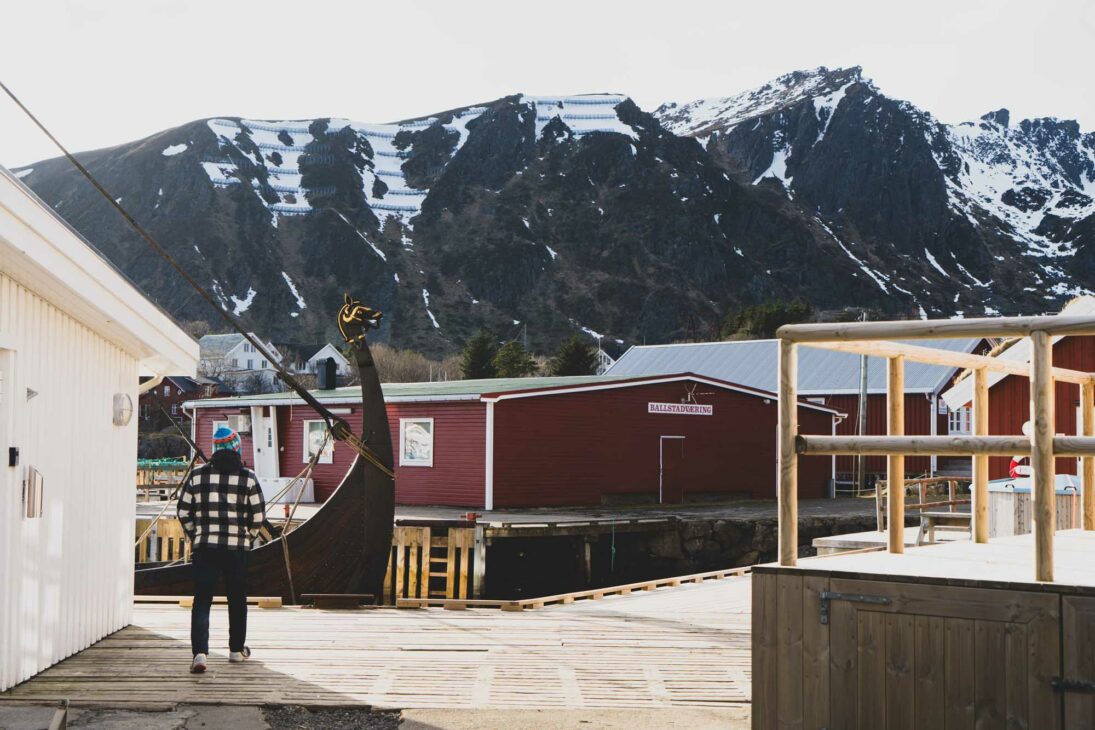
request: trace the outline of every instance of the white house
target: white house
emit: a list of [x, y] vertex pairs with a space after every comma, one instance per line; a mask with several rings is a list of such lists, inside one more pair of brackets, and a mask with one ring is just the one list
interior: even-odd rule
[[141, 374], [195, 373], [198, 355], [197, 344], [44, 203], [7, 171], [0, 167], [0, 458], [0, 690], [6, 689], [130, 623], [133, 595], [135, 467], [137, 452], [137, 420], [134, 416]]
[[337, 347], [330, 343], [304, 344], [278, 343], [276, 346], [278, 351], [283, 357], [282, 364], [286, 366], [291, 372], [303, 374], [318, 374], [318, 369], [328, 357], [334, 360], [337, 374], [341, 376], [349, 376], [352, 372], [351, 365], [349, 361]]
[[[205, 335], [199, 340], [200, 350], [200, 370], [203, 375], [220, 378], [229, 384], [238, 386], [250, 379], [256, 379], [266, 387], [271, 387], [278, 382], [277, 374], [272, 365], [244, 336], [238, 333]], [[248, 333], [265, 347], [280, 363], [282, 356], [275, 346], [252, 333]]]

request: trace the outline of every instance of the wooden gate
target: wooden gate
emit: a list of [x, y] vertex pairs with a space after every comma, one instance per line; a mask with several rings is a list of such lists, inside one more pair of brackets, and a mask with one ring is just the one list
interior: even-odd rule
[[1063, 678], [1067, 684], [1064, 688], [1065, 727], [1069, 730], [1095, 730], [1095, 675], [1095, 598], [1064, 596], [1062, 600]]
[[[1054, 594], [825, 577], [766, 573], [754, 573], [754, 728], [813, 728], [874, 730], [976, 728], [1021, 728], [1054, 730], [1061, 727], [1061, 696], [1053, 688], [1061, 666], [1060, 595]], [[1095, 603], [1074, 624], [1091, 642], [1095, 635], [1090, 623]], [[1090, 711], [1090, 698], [1076, 695], [1074, 712]], [[1077, 671], [1095, 661], [1089, 652], [1077, 660]]]

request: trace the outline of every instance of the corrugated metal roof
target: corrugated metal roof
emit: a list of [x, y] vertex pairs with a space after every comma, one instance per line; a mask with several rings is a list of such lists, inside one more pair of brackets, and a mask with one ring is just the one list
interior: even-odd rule
[[[763, 390], [774, 391], [778, 388], [778, 340], [742, 340], [737, 341], [644, 346], [632, 346], [605, 374], [611, 376], [638, 376], [690, 372]], [[799, 394], [804, 395], [858, 393], [860, 380], [860, 355], [820, 349], [803, 345], [798, 348]], [[907, 361], [905, 368], [906, 393], [935, 393], [948, 382], [956, 369]], [[952, 351], [967, 352], [973, 351], [980, 339], [959, 339], [918, 340], [909, 344]], [[868, 361], [868, 392], [886, 393], [886, 367], [884, 358], [870, 357]]]
[[[491, 401], [515, 397], [527, 397], [555, 392], [567, 393], [587, 388], [605, 388], [638, 386], [647, 384], [690, 379], [764, 398], [773, 398], [777, 394], [693, 373], [672, 373], [646, 377], [606, 376], [531, 377], [432, 382], [382, 384], [385, 401], [389, 403], [409, 402], [470, 401], [485, 399]], [[303, 404], [303, 400], [293, 392], [276, 393], [194, 400], [183, 404], [189, 408], [207, 408], [220, 407], [241, 408], [254, 406]], [[360, 398], [360, 388], [356, 385], [325, 391], [310, 391], [319, 402], [330, 405], [356, 403]], [[837, 414], [840, 412], [823, 405], [800, 400], [801, 407]]]
[[199, 343], [202, 359], [210, 359], [223, 357], [233, 348], [245, 339], [242, 334], [236, 333], [230, 333], [226, 334], [214, 334], [206, 335], [200, 338]]
[[[386, 402], [396, 402], [414, 400], [476, 400], [484, 393], [500, 393], [531, 389], [613, 382], [628, 379], [623, 377], [589, 376], [566, 376], [562, 377], [532, 377], [405, 383], [383, 383], [382, 388]], [[199, 407], [213, 407], [217, 406], [242, 407], [258, 403], [267, 404], [301, 399], [295, 392], [270, 393], [226, 398], [204, 399], [193, 403]], [[359, 386], [348, 386], [327, 391], [311, 391], [320, 402], [343, 402], [360, 400], [361, 391]]]

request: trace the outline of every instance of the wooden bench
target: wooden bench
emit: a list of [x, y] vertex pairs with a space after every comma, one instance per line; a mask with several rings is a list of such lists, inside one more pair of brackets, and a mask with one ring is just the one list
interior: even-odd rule
[[920, 525], [916, 541], [917, 546], [936, 543], [935, 534], [936, 530], [970, 533], [971, 527], [971, 520], [972, 514], [968, 512], [936, 512], [920, 512]]
[[300, 596], [302, 605], [312, 605], [317, 609], [344, 609], [375, 608], [375, 596], [371, 594], [304, 594]]

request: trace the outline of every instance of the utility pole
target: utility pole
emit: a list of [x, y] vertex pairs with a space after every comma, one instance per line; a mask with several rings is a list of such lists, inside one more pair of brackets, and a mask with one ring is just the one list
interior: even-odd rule
[[[867, 355], [861, 355], [860, 362], [860, 382], [857, 421], [857, 435], [864, 436], [866, 431], [868, 386], [868, 371], [869, 363]], [[862, 494], [866, 489], [866, 482], [865, 457], [862, 453], [856, 457], [856, 495]], [[867, 321], [866, 311], [862, 314], [861, 321]]]

